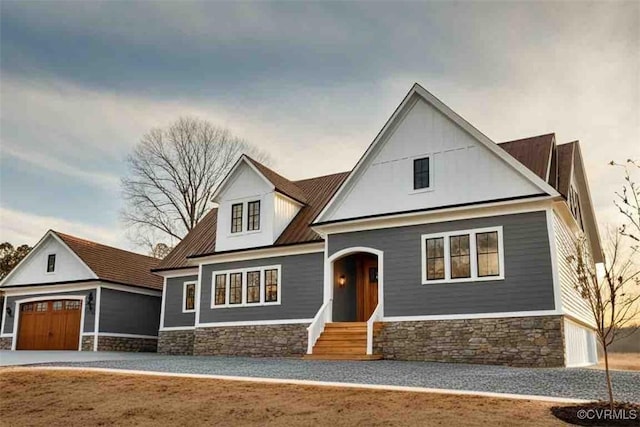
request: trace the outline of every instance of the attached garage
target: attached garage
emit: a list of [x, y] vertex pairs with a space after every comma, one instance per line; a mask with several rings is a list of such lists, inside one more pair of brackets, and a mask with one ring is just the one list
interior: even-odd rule
[[60, 300], [36, 301], [31, 301], [19, 303], [18, 330], [16, 349], [21, 350], [81, 350], [81, 328], [83, 301], [79, 299], [58, 299]]

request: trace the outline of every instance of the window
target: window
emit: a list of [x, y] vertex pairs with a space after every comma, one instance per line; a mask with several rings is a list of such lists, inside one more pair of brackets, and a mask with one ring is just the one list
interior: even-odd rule
[[426, 263], [427, 273], [426, 271], [427, 280], [443, 279], [445, 278], [444, 257], [444, 238], [435, 238], [431, 239], [427, 239], [426, 244], [427, 252]]
[[226, 275], [222, 274], [223, 275], [215, 275], [214, 303], [214, 305], [226, 305]]
[[260, 230], [260, 201], [253, 201], [248, 203], [248, 217], [247, 230], [249, 231]]
[[278, 269], [270, 269], [265, 271], [265, 302], [274, 302], [278, 301]]
[[47, 273], [51, 273], [55, 271], [55, 267], [56, 255], [54, 254], [49, 254], [47, 258], [47, 264], [46, 271]]
[[577, 192], [573, 186], [570, 186], [569, 191], [568, 198], [568, 202], [570, 210], [573, 216], [576, 220], [581, 228], [583, 229], [583, 226], [581, 213], [580, 200]]
[[276, 266], [254, 267], [225, 271], [218, 271], [213, 273], [212, 278], [212, 291], [211, 308], [255, 306], [280, 304], [281, 291], [280, 290], [280, 282], [281, 266], [277, 265]]
[[422, 284], [504, 280], [504, 253], [502, 235], [503, 227], [491, 227], [487, 228], [455, 231], [422, 236]]
[[455, 279], [458, 278], [469, 278], [471, 275], [469, 238], [469, 234], [453, 236], [450, 237], [450, 260], [451, 278]]
[[77, 300], [69, 300], [65, 301], [65, 310], [76, 310], [80, 309], [81, 305], [81, 301]]
[[237, 204], [233, 204], [232, 207], [231, 229], [231, 233], [237, 233], [242, 232], [242, 226], [243, 206], [242, 202]]
[[22, 304], [21, 307], [21, 311], [24, 312], [32, 312], [34, 308], [34, 305], [31, 303], [27, 304]]
[[495, 276], [499, 275], [498, 239], [498, 233], [495, 231], [493, 232], [480, 233], [476, 234], [477, 250], [478, 277]]
[[61, 301], [54, 301], [52, 305], [53, 310], [56, 311], [61, 311], [63, 308], [63, 302]]
[[231, 273], [230, 276], [230, 291], [229, 304], [242, 304], [242, 273]]
[[183, 299], [183, 312], [191, 312], [195, 311], [196, 282], [184, 282]]
[[48, 309], [48, 303], [46, 302], [40, 302], [35, 304], [35, 311], [38, 312], [46, 312]]
[[422, 189], [430, 187], [430, 157], [424, 157], [426, 158], [414, 159], [413, 164], [413, 185], [414, 190]]

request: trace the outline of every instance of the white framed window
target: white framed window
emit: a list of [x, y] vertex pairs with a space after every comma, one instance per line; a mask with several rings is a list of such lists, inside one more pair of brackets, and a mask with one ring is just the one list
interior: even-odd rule
[[252, 196], [241, 199], [236, 199], [231, 201], [229, 215], [230, 225], [227, 234], [228, 237], [238, 237], [261, 232], [261, 216], [262, 196]]
[[434, 171], [433, 152], [416, 156], [410, 158], [410, 163], [407, 168], [407, 169], [411, 174], [409, 186], [409, 192], [412, 194], [433, 191], [434, 187]]
[[422, 284], [469, 282], [504, 280], [504, 261], [503, 226], [482, 228], [421, 235], [421, 252]]
[[238, 307], [277, 305], [281, 304], [281, 265], [273, 265], [212, 272], [211, 308]]
[[50, 274], [55, 272], [56, 262], [56, 253], [52, 253], [47, 255], [46, 264], [46, 273]]
[[183, 297], [182, 312], [185, 313], [195, 312], [196, 291], [197, 285], [197, 281], [192, 281], [188, 282], [184, 282], [183, 287]]

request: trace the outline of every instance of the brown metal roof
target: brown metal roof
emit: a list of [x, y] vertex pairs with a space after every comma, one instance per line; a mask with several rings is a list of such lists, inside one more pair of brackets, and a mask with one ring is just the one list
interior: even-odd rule
[[130, 285], [145, 287], [153, 289], [162, 289], [162, 279], [149, 271], [158, 265], [160, 260], [154, 258], [112, 247], [51, 230], [101, 279]]
[[505, 142], [497, 144], [509, 154], [541, 178], [546, 181], [550, 162], [550, 157], [555, 138], [555, 133], [552, 133], [543, 135]]
[[557, 146], [558, 166], [558, 182], [557, 189], [566, 199], [567, 197], [571, 178], [571, 174], [573, 166], [575, 148], [577, 141], [562, 144]]
[[269, 168], [258, 162], [250, 157], [245, 155], [248, 160], [272, 183], [277, 191], [303, 204], [307, 203], [304, 191], [295, 183], [285, 178]]

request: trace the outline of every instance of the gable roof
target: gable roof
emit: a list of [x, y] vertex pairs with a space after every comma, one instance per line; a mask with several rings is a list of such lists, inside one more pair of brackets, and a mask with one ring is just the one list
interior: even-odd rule
[[558, 191], [567, 199], [573, 169], [574, 165], [576, 141], [563, 144], [557, 146], [558, 166]]
[[555, 133], [548, 134], [515, 140], [499, 143], [499, 146], [542, 179], [548, 181], [549, 172], [555, 139]]
[[96, 275], [100, 279], [117, 282], [123, 284], [145, 287], [153, 289], [162, 289], [162, 280], [157, 276], [152, 274], [150, 270], [158, 265], [160, 260], [154, 258], [94, 242], [52, 230], [52, 232], [62, 240]]
[[280, 175], [271, 169], [248, 156], [245, 155], [246, 159], [269, 181], [275, 186], [275, 190], [303, 204], [306, 203], [306, 196], [304, 191], [295, 183]]
[[377, 145], [384, 142], [386, 135], [393, 132], [395, 127], [414, 104], [413, 100], [422, 99], [470, 135], [508, 165], [543, 192], [555, 197], [559, 193], [543, 179], [537, 175], [503, 150], [495, 143], [418, 83], [415, 83], [361, 157], [345, 181], [315, 219], [313, 223], [321, 223], [325, 220], [324, 216], [349, 187], [368, 158], [373, 155]]
[[[322, 237], [310, 227], [310, 223], [324, 206], [347, 176], [348, 172], [334, 174], [296, 181], [289, 181], [301, 191], [306, 203], [277, 239], [273, 246], [280, 246], [323, 241]], [[174, 249], [168, 256], [163, 259], [154, 271], [170, 270], [188, 267], [188, 258], [215, 254], [215, 246], [217, 218], [217, 209], [213, 208]]]

